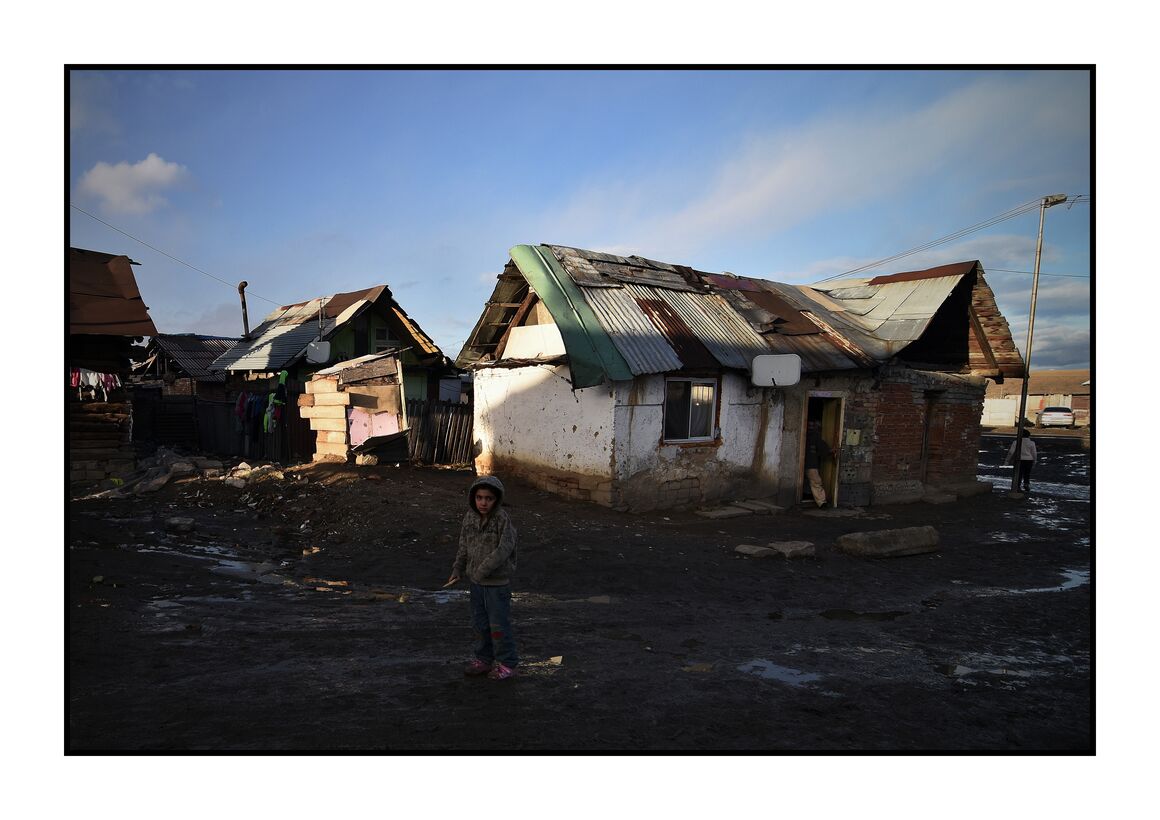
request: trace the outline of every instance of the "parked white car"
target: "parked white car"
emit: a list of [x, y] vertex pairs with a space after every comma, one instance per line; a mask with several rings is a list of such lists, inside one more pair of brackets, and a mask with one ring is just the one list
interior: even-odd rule
[[1075, 414], [1070, 408], [1064, 407], [1045, 407], [1038, 415], [1036, 426], [1041, 428], [1052, 427], [1060, 427], [1073, 428], [1075, 425]]

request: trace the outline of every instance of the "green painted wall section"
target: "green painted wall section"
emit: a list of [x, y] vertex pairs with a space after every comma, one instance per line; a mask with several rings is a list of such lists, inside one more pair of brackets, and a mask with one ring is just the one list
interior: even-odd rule
[[511, 258], [551, 313], [561, 334], [568, 356], [574, 389], [598, 385], [606, 379], [614, 381], [631, 380], [633, 375], [626, 362], [614, 345], [576, 285], [547, 246], [518, 245], [510, 249]]

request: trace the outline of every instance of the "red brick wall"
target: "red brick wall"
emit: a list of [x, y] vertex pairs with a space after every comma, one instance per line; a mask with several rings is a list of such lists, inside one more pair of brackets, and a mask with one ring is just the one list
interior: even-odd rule
[[[879, 388], [880, 398], [875, 426], [875, 447], [872, 476], [873, 482], [922, 481], [936, 486], [976, 480], [981, 414], [985, 387], [981, 381], [914, 371], [899, 371], [884, 379]], [[923, 434], [928, 404], [929, 410], [926, 472], [923, 476]]]

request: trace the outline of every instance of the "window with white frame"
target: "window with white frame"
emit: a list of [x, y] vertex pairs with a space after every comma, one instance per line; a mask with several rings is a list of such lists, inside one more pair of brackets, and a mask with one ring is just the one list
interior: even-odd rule
[[691, 441], [710, 441], [714, 439], [717, 383], [715, 379], [679, 378], [667, 378], [664, 411], [664, 440], [668, 442]]

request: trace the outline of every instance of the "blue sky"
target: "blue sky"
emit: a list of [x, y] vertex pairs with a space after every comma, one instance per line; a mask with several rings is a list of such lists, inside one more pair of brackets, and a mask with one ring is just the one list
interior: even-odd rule
[[[142, 294], [160, 331], [237, 335], [242, 331], [236, 283], [246, 279], [251, 325], [279, 305], [387, 282], [406, 311], [454, 358], [475, 323], [513, 244], [547, 242], [629, 254], [794, 283], [814, 282], [931, 242], [1051, 194], [1091, 195], [1091, 102], [1087, 72], [1054, 70], [383, 70], [140, 70], [73, 71], [69, 88], [69, 200], [103, 222], [70, 208], [70, 244], [133, 257]], [[1089, 368], [1091, 205], [1079, 203], [1047, 211], [1032, 368]], [[979, 258], [1022, 351], [1026, 336], [1038, 211], [1033, 210], [957, 240], [876, 268], [871, 273], [887, 273]], [[169, 258], [166, 253], [225, 281], [219, 282]]]

